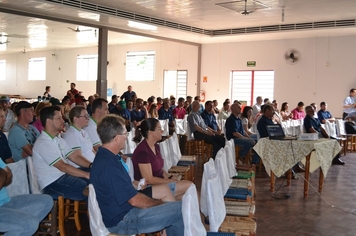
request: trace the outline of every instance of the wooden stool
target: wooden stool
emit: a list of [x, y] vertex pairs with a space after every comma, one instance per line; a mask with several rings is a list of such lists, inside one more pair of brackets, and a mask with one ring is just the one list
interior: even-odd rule
[[182, 175], [182, 179], [186, 180], [193, 181], [193, 177], [192, 172], [190, 166], [172, 166], [168, 171], [168, 173], [173, 174], [177, 174]]
[[66, 220], [70, 219], [74, 220], [77, 230], [80, 231], [81, 229], [81, 225], [79, 217], [79, 201], [73, 200], [65, 199], [61, 196], [58, 196], [58, 227], [60, 232], [60, 236], [66, 236], [65, 229], [64, 225]]
[[58, 203], [55, 199], [54, 202], [53, 207], [51, 211], [46, 217], [46, 218], [41, 221], [39, 227], [38, 231], [34, 234], [37, 236], [42, 235], [46, 235], [57, 236], [57, 217], [58, 207]]
[[247, 236], [256, 235], [256, 231], [257, 225], [256, 221], [251, 218], [247, 217], [230, 216], [226, 216], [224, 220], [219, 229], [219, 231], [224, 232], [231, 232], [236, 234], [237, 235]]
[[255, 202], [248, 202], [230, 201], [225, 201], [226, 213], [228, 215], [244, 217], [250, 217], [250, 218], [254, 217], [255, 211]]

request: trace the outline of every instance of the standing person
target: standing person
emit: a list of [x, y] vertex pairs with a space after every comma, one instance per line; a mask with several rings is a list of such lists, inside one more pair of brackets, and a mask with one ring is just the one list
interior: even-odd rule
[[94, 186], [99, 207], [103, 217], [103, 221], [109, 232], [113, 233], [129, 235], [136, 234], [159, 231], [165, 228], [168, 236], [184, 236], [184, 227], [182, 215], [182, 202], [169, 202], [165, 203], [161, 200], [154, 199], [139, 192], [133, 187], [130, 177], [121, 162], [118, 154], [124, 147], [127, 136], [123, 119], [114, 115], [106, 115], [98, 124], [98, 132], [103, 144], [96, 155], [91, 172], [90, 181]]
[[343, 108], [343, 114], [342, 116], [344, 120], [345, 118], [348, 114], [356, 111], [355, 106], [356, 108], [355, 98], [356, 94], [356, 90], [355, 88], [351, 88], [353, 89], [350, 89], [350, 95], [344, 99]]
[[256, 102], [253, 106], [252, 116], [255, 120], [255, 118], [261, 110], [261, 107], [263, 100], [261, 96], [257, 96], [259, 97], [256, 97]]
[[127, 89], [129, 89], [121, 95], [120, 99], [125, 101], [126, 103], [128, 100], [132, 100], [132, 95], [136, 95], [136, 93], [132, 90], [132, 86], [130, 84]]
[[72, 150], [68, 145], [65, 140], [61, 138], [58, 134], [62, 129], [64, 124], [59, 107], [55, 106], [51, 106], [42, 109], [40, 113], [42, 125], [43, 125], [45, 129], [37, 140], [33, 148], [33, 163], [35, 168], [35, 172], [38, 180], [39, 186], [43, 193], [50, 195], [53, 199], [57, 199], [59, 195], [72, 200], [86, 200], [87, 198], [86, 190], [89, 183], [89, 179], [90, 173], [76, 168], [68, 164], [68, 159], [82, 167], [90, 168], [92, 164], [77, 152]]
[[12, 181], [12, 172], [0, 158], [0, 232], [5, 233], [4, 235], [14, 235], [18, 236], [29, 235], [34, 235], [38, 228], [41, 221], [51, 210], [53, 206], [53, 199], [49, 196], [45, 194], [28, 194], [9, 197], [6, 187], [10, 185]]
[[293, 118], [291, 119], [296, 120], [301, 120], [305, 118], [304, 105], [304, 103], [302, 102], [300, 102], [296, 105], [298, 106], [290, 112], [293, 114]]
[[33, 121], [34, 114], [34, 110], [33, 105], [25, 101], [20, 101], [15, 109], [18, 120], [14, 125], [14, 127], [10, 130], [9, 135], [9, 145], [11, 149], [13, 156], [14, 161], [18, 161], [22, 159], [22, 158], [26, 158], [33, 155], [32, 149], [35, 142], [40, 134], [38, 130], [33, 126], [29, 124]]
[[43, 95], [48, 101], [52, 96], [49, 94], [51, 90], [51, 87], [50, 86], [46, 86], [45, 89], [45, 91]]
[[101, 141], [97, 133], [97, 124], [100, 119], [105, 115], [108, 114], [108, 102], [106, 99], [102, 98], [98, 98], [93, 101], [92, 107], [92, 111], [93, 113], [89, 120], [88, 127], [87, 125], [84, 129], [88, 134], [92, 142], [92, 143], [93, 148], [97, 153], [99, 146], [101, 146]]
[[115, 113], [116, 107], [118, 100], [118, 96], [116, 95], [112, 95], [111, 100], [111, 101], [108, 105], [109, 113]]
[[15, 115], [13, 111], [9, 109], [10, 104], [10, 100], [8, 96], [1, 96], [0, 99], [0, 106], [2, 106], [4, 110], [6, 119], [6, 121], [2, 131], [5, 132], [9, 132], [9, 131], [15, 122]]

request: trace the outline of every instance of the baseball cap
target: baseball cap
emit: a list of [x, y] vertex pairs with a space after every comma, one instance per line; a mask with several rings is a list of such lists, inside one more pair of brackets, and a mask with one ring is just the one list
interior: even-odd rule
[[121, 106], [122, 109], [126, 109], [126, 102], [122, 100], [117, 103]]
[[8, 96], [4, 95], [0, 97], [0, 101], [5, 101], [9, 102], [10, 100]]
[[25, 101], [21, 101], [16, 105], [15, 109], [15, 113], [17, 114], [19, 113], [21, 109], [30, 108], [34, 106], [30, 103]]

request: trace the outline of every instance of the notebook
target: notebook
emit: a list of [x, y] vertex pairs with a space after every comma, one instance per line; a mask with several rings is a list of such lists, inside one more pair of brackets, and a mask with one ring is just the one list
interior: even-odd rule
[[266, 127], [269, 138], [269, 139], [282, 140], [295, 140], [298, 138], [294, 136], [285, 136], [285, 134], [281, 125], [279, 124], [270, 124], [272, 125], [267, 125]]

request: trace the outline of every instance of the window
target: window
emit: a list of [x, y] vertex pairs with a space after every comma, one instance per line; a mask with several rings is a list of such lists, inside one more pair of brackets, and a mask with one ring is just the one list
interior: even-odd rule
[[6, 76], [6, 60], [0, 60], [0, 81], [1, 81], [5, 80]]
[[232, 103], [234, 100], [245, 101], [247, 105], [254, 105], [257, 96], [262, 96], [263, 100], [265, 98], [273, 99], [274, 91], [274, 71], [232, 71], [231, 76], [231, 93]]
[[179, 96], [185, 98], [187, 93], [187, 70], [165, 70], [164, 73], [164, 97], [166, 98], [171, 96], [171, 95], [175, 97], [178, 101]]
[[139, 52], [127, 52], [126, 57], [126, 80], [129, 81], [154, 81], [155, 71], [155, 51], [143, 51]]
[[31, 58], [29, 59], [28, 74], [28, 80], [46, 80], [46, 58], [44, 57], [40, 57], [36, 58]]
[[77, 81], [96, 81], [97, 79], [98, 56], [97, 54], [94, 54], [90, 55], [78, 55], [77, 58]]

